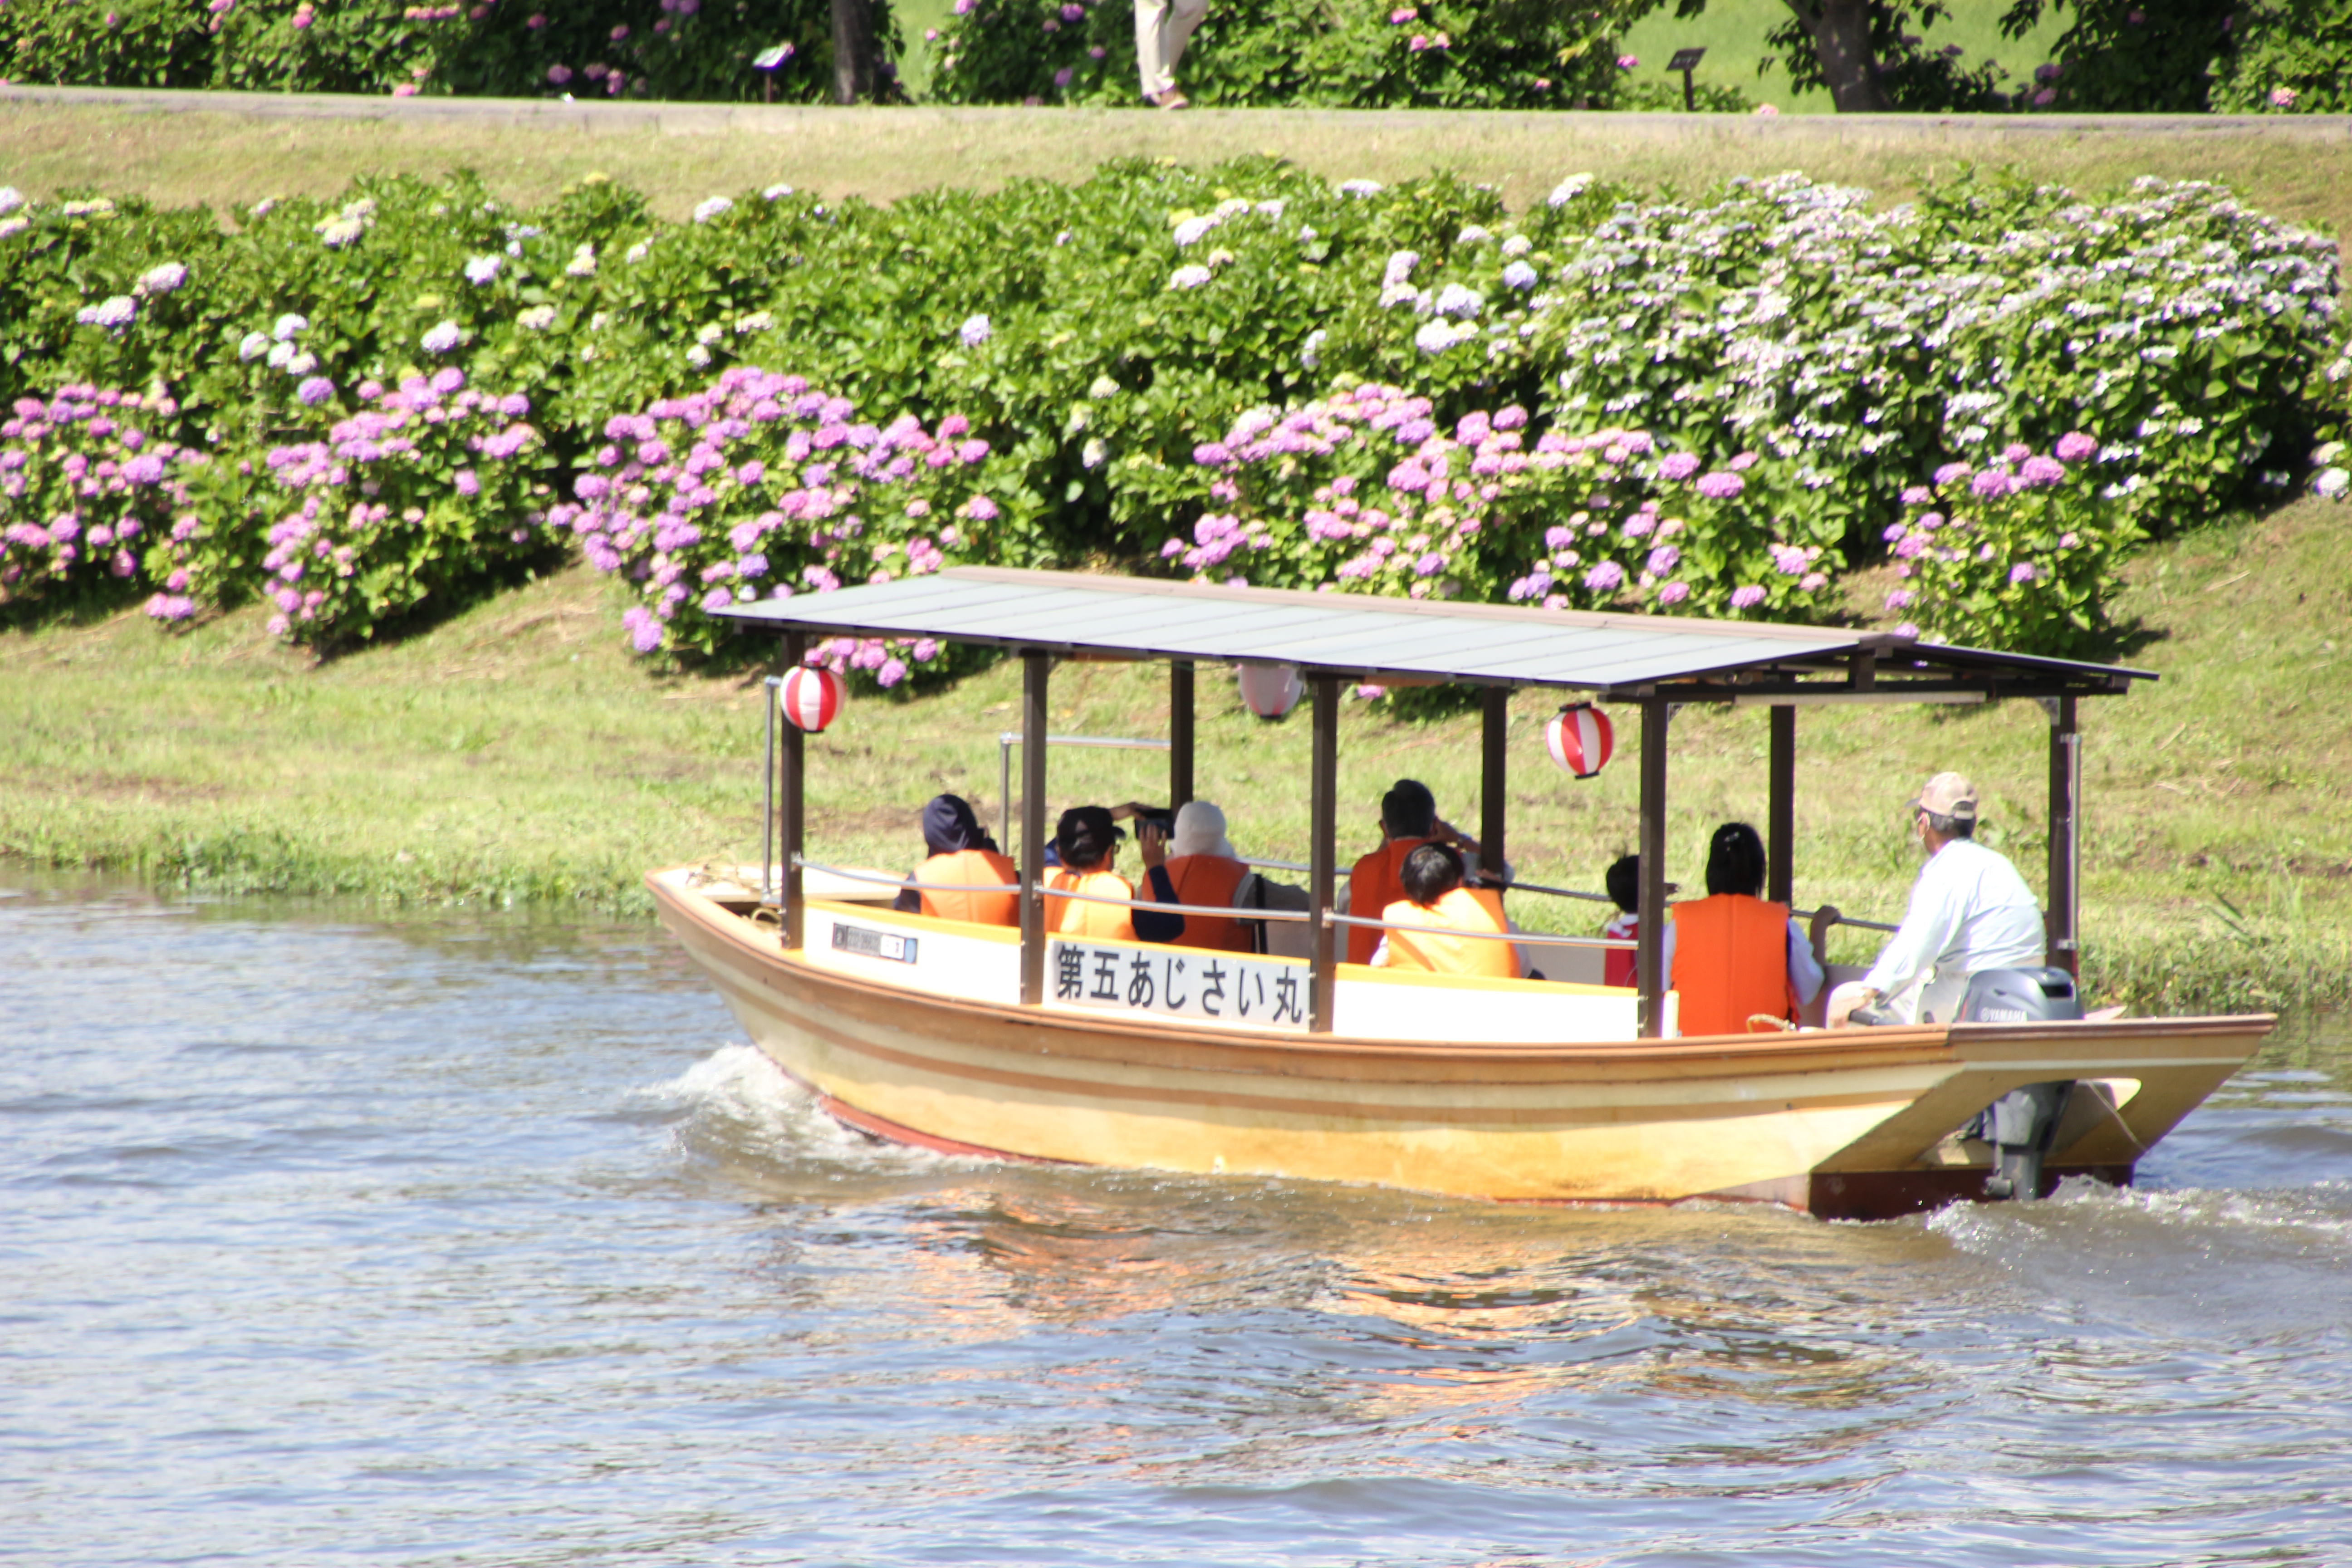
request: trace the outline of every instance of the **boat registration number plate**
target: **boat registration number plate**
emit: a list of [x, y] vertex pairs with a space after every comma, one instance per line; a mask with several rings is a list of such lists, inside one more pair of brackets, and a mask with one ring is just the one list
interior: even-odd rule
[[917, 962], [919, 939], [913, 936], [850, 925], [837, 921], [833, 925], [832, 948], [856, 955], [912, 964]]
[[1244, 958], [1213, 951], [1181, 949], [1142, 951], [1055, 940], [1048, 947], [1046, 998], [1055, 1005], [1135, 1015], [1148, 1014], [1205, 1019], [1264, 1028], [1304, 1030], [1307, 1024], [1308, 973], [1305, 963]]

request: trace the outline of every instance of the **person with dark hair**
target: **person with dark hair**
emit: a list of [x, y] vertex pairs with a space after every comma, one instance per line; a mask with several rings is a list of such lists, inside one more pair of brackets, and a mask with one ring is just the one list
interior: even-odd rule
[[[1413, 850], [1424, 843], [1435, 842], [1475, 855], [1479, 845], [1439, 817], [1432, 791], [1419, 780], [1401, 779], [1382, 796], [1381, 816], [1381, 847], [1358, 859], [1348, 877], [1343, 911], [1371, 916], [1404, 896], [1401, 869]], [[1376, 928], [1349, 927], [1343, 961], [1370, 964], [1381, 934]]]
[[[1608, 941], [1638, 942], [1640, 924], [1638, 910], [1640, 885], [1640, 857], [1627, 854], [1612, 863], [1604, 876], [1604, 888], [1620, 912], [1606, 922], [1600, 934]], [[1614, 987], [1633, 987], [1637, 983], [1636, 952], [1629, 949], [1608, 949], [1603, 953], [1603, 984]], [[1678, 890], [1678, 885], [1668, 881], [1664, 889], [1669, 895]]]
[[1440, 929], [1394, 930], [1375, 932], [1383, 939], [1371, 960], [1375, 965], [1396, 970], [1490, 978], [1519, 978], [1525, 970], [1517, 943], [1489, 939], [1512, 931], [1497, 889], [1464, 886], [1465, 861], [1452, 846], [1433, 842], [1419, 845], [1404, 857], [1401, 871], [1402, 898], [1385, 906], [1380, 919], [1394, 925]]
[[1684, 1036], [1750, 1033], [1751, 1020], [1760, 1016], [1796, 1025], [1824, 983], [1823, 943], [1838, 911], [1826, 906], [1815, 913], [1810, 932], [1794, 920], [1787, 906], [1765, 900], [1766, 855], [1760, 837], [1749, 823], [1721, 824], [1711, 837], [1706, 873], [1706, 898], [1669, 906], [1670, 921], [1664, 933], [1663, 968], [1678, 997], [1678, 1027]]
[[1927, 853], [1927, 862], [1915, 883], [1904, 920], [1864, 979], [1838, 986], [1830, 997], [1826, 1020], [1831, 1028], [1844, 1026], [1854, 1009], [1899, 1000], [1932, 973], [1917, 997], [1916, 1015], [1927, 1021], [1948, 1020], [1969, 976], [1992, 969], [2041, 966], [2047, 959], [2047, 933], [2040, 906], [2008, 858], [1973, 842], [1980, 805], [1975, 785], [1956, 772], [1934, 775], [1906, 808], [1911, 831]]
[[[977, 820], [969, 804], [961, 796], [942, 793], [926, 805], [920, 826], [929, 856], [894, 902], [895, 910], [989, 925], [1016, 926], [1020, 923], [1017, 869]], [[954, 890], [992, 884], [1003, 884], [1003, 891]]]
[[[1174, 943], [1183, 935], [1186, 921], [1180, 912], [1054, 896], [1057, 893], [1082, 893], [1098, 898], [1136, 899], [1136, 888], [1114, 869], [1118, 845], [1126, 834], [1115, 825], [1111, 810], [1097, 805], [1066, 809], [1059, 819], [1055, 842], [1060, 867], [1046, 882], [1045, 925], [1047, 932], [1100, 939]], [[1147, 818], [1139, 821], [1139, 845], [1153, 901], [1172, 905], [1179, 900], [1165, 868], [1166, 841], [1157, 822]]]

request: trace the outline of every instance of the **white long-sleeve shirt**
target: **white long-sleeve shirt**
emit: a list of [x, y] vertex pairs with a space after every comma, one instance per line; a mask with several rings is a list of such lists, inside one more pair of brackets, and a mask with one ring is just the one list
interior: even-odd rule
[[1904, 920], [1863, 983], [1884, 997], [1896, 994], [1932, 966], [1941, 979], [1966, 977], [1991, 969], [2040, 966], [2046, 961], [2047, 935], [2039, 905], [2011, 863], [2003, 856], [1967, 839], [1949, 840], [1929, 858], [1914, 886]]

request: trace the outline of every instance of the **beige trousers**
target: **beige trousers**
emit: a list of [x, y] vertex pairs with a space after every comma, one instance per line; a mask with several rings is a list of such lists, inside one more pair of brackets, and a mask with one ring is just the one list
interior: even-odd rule
[[1146, 98], [1174, 89], [1174, 70], [1193, 33], [1205, 16], [1209, 0], [1136, 0], [1135, 8], [1138, 63], [1142, 92]]

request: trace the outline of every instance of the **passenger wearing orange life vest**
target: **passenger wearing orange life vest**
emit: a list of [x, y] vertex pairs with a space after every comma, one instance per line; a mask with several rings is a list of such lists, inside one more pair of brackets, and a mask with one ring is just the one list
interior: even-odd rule
[[[1187, 922], [1181, 914], [1081, 899], [1055, 897], [1055, 893], [1078, 893], [1110, 899], [1135, 900], [1137, 889], [1114, 869], [1118, 843], [1124, 836], [1105, 806], [1090, 805], [1070, 808], [1059, 819], [1055, 846], [1060, 867], [1046, 882], [1044, 925], [1049, 933], [1108, 940], [1177, 942], [1182, 938]], [[1145, 819], [1139, 822], [1139, 843], [1152, 901], [1172, 905], [1178, 900], [1165, 868], [1166, 844], [1156, 823]]]
[[1525, 968], [1517, 942], [1490, 939], [1513, 931], [1496, 889], [1465, 887], [1463, 858], [1450, 845], [1423, 844], [1405, 858], [1402, 873], [1405, 897], [1385, 907], [1380, 918], [1392, 925], [1440, 930], [1386, 930], [1370, 961], [1377, 968], [1488, 978], [1519, 978]]
[[1766, 863], [1762, 840], [1751, 825], [1734, 822], [1719, 826], [1711, 841], [1706, 878], [1708, 898], [1669, 906], [1671, 920], [1664, 933], [1663, 965], [1670, 988], [1679, 994], [1679, 1028], [1685, 1037], [1751, 1033], [1750, 1018], [1760, 1015], [1795, 1024], [1820, 993], [1825, 977], [1822, 951], [1827, 931], [1839, 917], [1834, 908], [1818, 910], [1810, 932], [1797, 923], [1786, 906], [1763, 900]]
[[[1225, 819], [1220, 808], [1204, 801], [1185, 804], [1175, 816], [1173, 836], [1164, 870], [1176, 901], [1198, 910], [1241, 907], [1255, 874], [1236, 855], [1227, 837]], [[1179, 946], [1250, 954], [1257, 950], [1252, 930], [1234, 917], [1186, 912]]]
[[[1014, 927], [1019, 924], [1018, 874], [1012, 861], [999, 851], [992, 838], [978, 822], [969, 804], [957, 795], [944, 794], [934, 797], [924, 808], [920, 826], [929, 856], [894, 901], [894, 910], [982, 924]], [[969, 890], [989, 888], [992, 883], [1003, 890]]]
[[[1348, 879], [1342, 911], [1374, 918], [1389, 904], [1406, 897], [1402, 877], [1403, 865], [1413, 850], [1427, 842], [1448, 844], [1475, 854], [1479, 845], [1438, 817], [1433, 794], [1422, 782], [1401, 778], [1381, 801], [1382, 846], [1356, 861]], [[1370, 964], [1382, 934], [1375, 928], [1348, 926], [1344, 962]]]

